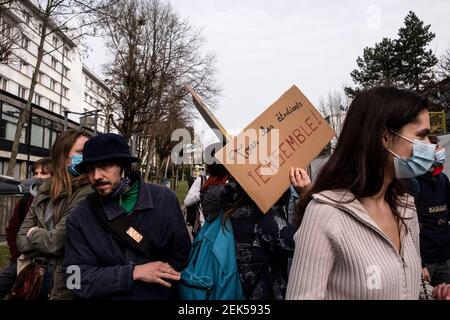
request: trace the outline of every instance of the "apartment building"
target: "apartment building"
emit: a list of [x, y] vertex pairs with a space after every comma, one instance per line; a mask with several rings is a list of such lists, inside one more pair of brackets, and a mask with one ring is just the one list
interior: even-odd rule
[[[61, 32], [55, 32], [46, 37], [44, 46], [45, 54], [38, 75], [38, 81], [34, 94], [30, 121], [23, 130], [22, 137], [15, 174], [15, 178], [25, 178], [31, 162], [48, 155], [52, 144], [59, 133], [63, 131], [65, 126], [76, 128], [81, 126], [92, 131], [103, 132], [107, 129], [106, 116], [104, 112], [110, 91], [102, 79], [83, 65], [78, 44], [65, 34]], [[9, 160], [11, 147], [17, 121], [20, 110], [24, 108], [28, 96], [32, 78], [37, 59], [37, 52], [40, 39], [39, 29], [43, 26], [37, 14], [36, 8], [32, 1], [25, 0], [20, 2], [23, 10], [3, 9], [0, 18], [0, 30], [3, 36], [11, 36], [17, 32], [17, 25], [21, 27], [20, 40], [10, 59], [7, 64], [0, 64], [0, 174], [4, 174]]]

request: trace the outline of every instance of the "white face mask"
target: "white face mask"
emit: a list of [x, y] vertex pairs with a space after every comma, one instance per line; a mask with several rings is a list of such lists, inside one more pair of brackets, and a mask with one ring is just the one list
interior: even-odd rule
[[420, 140], [415, 139], [413, 141], [397, 133], [392, 131], [396, 135], [412, 143], [413, 145], [413, 153], [412, 157], [408, 158], [403, 158], [399, 156], [390, 150], [386, 149], [395, 157], [394, 162], [396, 177], [399, 179], [411, 178], [423, 175], [430, 170], [435, 160], [435, 151], [437, 146], [436, 144], [426, 143]]

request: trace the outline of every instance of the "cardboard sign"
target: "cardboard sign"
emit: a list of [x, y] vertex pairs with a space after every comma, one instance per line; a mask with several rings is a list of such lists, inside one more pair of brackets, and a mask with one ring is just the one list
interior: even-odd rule
[[271, 208], [287, 189], [290, 185], [289, 172], [291, 167], [306, 167], [334, 137], [335, 132], [297, 87], [293, 86], [237, 136], [232, 138], [224, 147], [216, 153], [217, 160], [222, 163], [258, 206], [262, 212], [266, 213]]
[[[201, 115], [211, 129], [215, 129], [214, 131], [220, 140], [226, 142], [231, 140], [231, 137], [225, 129], [217, 119], [212, 113], [208, 107], [203, 101], [202, 99], [190, 85], [186, 85], [186, 89], [192, 94], [194, 104]], [[222, 137], [218, 135], [219, 131]]]

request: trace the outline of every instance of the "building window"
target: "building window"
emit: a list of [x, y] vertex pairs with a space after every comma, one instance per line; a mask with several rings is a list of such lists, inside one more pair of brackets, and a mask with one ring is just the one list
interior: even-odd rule
[[86, 76], [85, 80], [85, 84], [88, 88], [89, 84], [89, 80]]
[[50, 106], [50, 110], [55, 113], [58, 114], [60, 114], [61, 110], [60, 109], [59, 104], [56, 103], [52, 101], [50, 101], [49, 106]]
[[66, 46], [64, 46], [64, 56], [69, 59], [70, 49]]
[[23, 99], [25, 99], [25, 97], [26, 99], [27, 89], [19, 85], [18, 90], [18, 96]]
[[7, 91], [5, 90], [7, 90], [7, 86], [8, 80], [4, 78], [0, 77], [0, 89]]
[[84, 97], [84, 101], [87, 102], [88, 102], [88, 94], [85, 93]]
[[52, 58], [51, 63], [51, 67], [56, 70], [58, 66], [58, 61], [54, 58]]
[[53, 47], [58, 48], [59, 44], [59, 41], [57, 37], [55, 36], [53, 36], [53, 42], [52, 40], [53, 46]]
[[38, 82], [41, 84], [45, 83], [44, 82], [44, 74], [43, 72], [39, 72], [38, 77]]
[[34, 124], [32, 124], [31, 131], [31, 145], [34, 146], [39, 147], [43, 147], [43, 142], [44, 128], [41, 126]]
[[29, 48], [30, 39], [29, 41], [29, 39], [23, 36], [22, 39], [22, 47], [26, 50], [30, 49]]
[[67, 97], [68, 99], [69, 89], [63, 86], [63, 95], [66, 99]]
[[22, 60], [20, 62], [20, 71], [23, 73], [28, 74], [29, 69], [28, 71], [29, 64], [26, 61]]
[[[3, 102], [3, 104], [1, 116], [0, 137], [8, 140], [13, 141], [15, 137], [16, 128], [17, 126], [18, 118], [20, 111], [16, 108]], [[20, 143], [25, 143], [26, 124], [22, 129], [22, 133]]]
[[51, 79], [50, 82], [50, 86], [51, 90], [56, 91], [56, 84], [57, 84], [55, 80], [53, 79]]
[[63, 74], [67, 79], [69, 76], [69, 69], [67, 67], [63, 67]]
[[90, 81], [90, 87], [93, 91], [94, 88], [94, 84], [93, 81]]
[[54, 102], [50, 100], [49, 101], [49, 110], [52, 112], [54, 112], [55, 106], [55, 102]]
[[35, 94], [34, 104], [35, 103], [37, 105], [41, 106], [41, 98], [42, 98], [39, 94]]

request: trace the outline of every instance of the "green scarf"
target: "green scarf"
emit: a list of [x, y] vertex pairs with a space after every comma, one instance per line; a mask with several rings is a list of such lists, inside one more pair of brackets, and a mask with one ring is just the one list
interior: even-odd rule
[[128, 214], [130, 214], [134, 211], [136, 203], [138, 198], [139, 192], [139, 180], [137, 179], [131, 186], [127, 191], [120, 195], [118, 199], [114, 201], [119, 205], [119, 207], [122, 209]]

